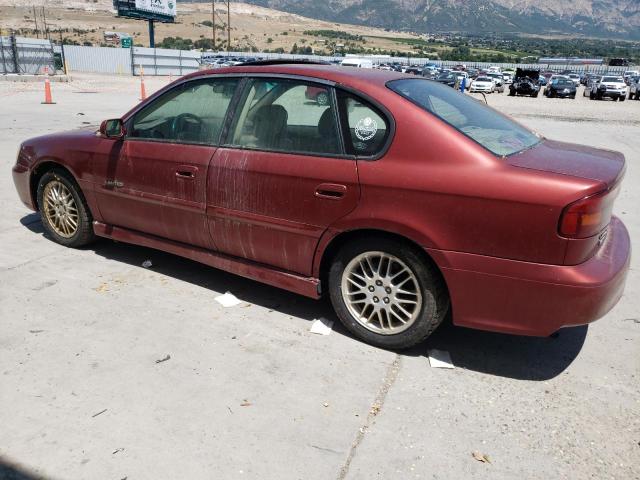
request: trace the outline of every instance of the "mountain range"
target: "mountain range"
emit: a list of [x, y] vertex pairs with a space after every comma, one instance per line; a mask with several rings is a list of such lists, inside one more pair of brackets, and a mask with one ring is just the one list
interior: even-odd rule
[[640, 39], [640, 0], [411, 0], [244, 0], [248, 3], [324, 20], [419, 32], [518, 33], [549, 35], [565, 34]]

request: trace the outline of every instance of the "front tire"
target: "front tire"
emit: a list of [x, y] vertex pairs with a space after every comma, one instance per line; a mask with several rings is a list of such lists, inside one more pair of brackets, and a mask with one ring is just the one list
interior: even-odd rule
[[345, 327], [358, 338], [377, 347], [393, 349], [405, 349], [421, 343], [440, 325], [449, 308], [449, 298], [439, 272], [419, 250], [396, 240], [385, 238], [371, 238], [344, 245], [334, 259], [329, 269], [329, 290], [331, 302], [338, 317]]
[[95, 240], [92, 224], [93, 219], [85, 199], [79, 187], [71, 175], [62, 169], [55, 169], [45, 173], [39, 180], [37, 191], [37, 200], [43, 226], [47, 234], [56, 242], [65, 246], [75, 248], [87, 245]]

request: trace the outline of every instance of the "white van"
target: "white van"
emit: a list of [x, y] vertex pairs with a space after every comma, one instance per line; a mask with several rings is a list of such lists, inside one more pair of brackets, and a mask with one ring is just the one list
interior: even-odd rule
[[348, 66], [360, 68], [373, 68], [373, 64], [371, 60], [367, 59], [353, 58], [345, 58], [341, 63], [342, 66]]

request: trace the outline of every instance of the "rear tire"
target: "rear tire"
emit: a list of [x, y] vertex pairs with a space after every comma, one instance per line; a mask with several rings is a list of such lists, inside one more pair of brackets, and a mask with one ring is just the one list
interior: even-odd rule
[[346, 244], [339, 251], [333, 260], [329, 272], [329, 288], [330, 298], [335, 311], [342, 324], [358, 338], [374, 346], [391, 349], [405, 349], [421, 343], [439, 326], [449, 309], [449, 298], [439, 271], [418, 249], [393, 239], [379, 237]]
[[95, 235], [93, 231], [93, 218], [81, 190], [71, 175], [63, 169], [54, 169], [45, 173], [39, 180], [37, 191], [37, 201], [43, 227], [48, 235], [56, 242], [62, 245], [73, 248], [84, 246], [95, 241]]

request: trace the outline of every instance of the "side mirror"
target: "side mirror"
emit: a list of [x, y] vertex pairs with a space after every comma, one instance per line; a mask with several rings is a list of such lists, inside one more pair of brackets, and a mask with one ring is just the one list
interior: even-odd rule
[[111, 120], [106, 120], [101, 123], [99, 131], [101, 135], [107, 138], [120, 139], [124, 137], [125, 133], [124, 125], [121, 119], [109, 119]]

